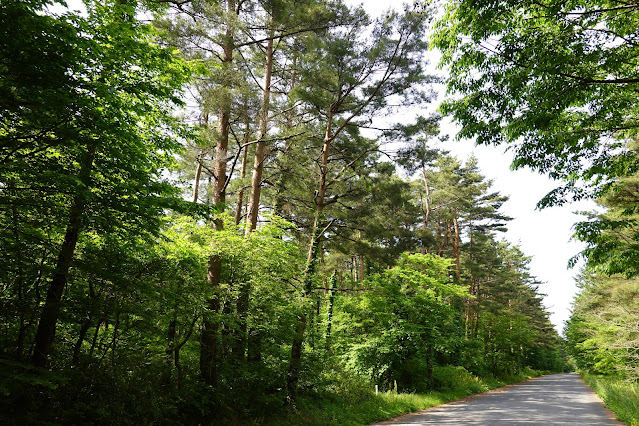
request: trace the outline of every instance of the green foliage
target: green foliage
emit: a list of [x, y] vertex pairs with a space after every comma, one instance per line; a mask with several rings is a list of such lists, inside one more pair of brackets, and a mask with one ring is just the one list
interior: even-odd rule
[[578, 368], [597, 374], [605, 374], [627, 378], [634, 381], [639, 380], [639, 359], [636, 348], [636, 344], [639, 334], [636, 319], [639, 314], [639, 292], [636, 279], [628, 279], [618, 276], [606, 277], [586, 270], [580, 277], [582, 290], [575, 299], [573, 313], [566, 325], [565, 333], [568, 341], [569, 352], [573, 357]]
[[621, 274], [631, 277], [638, 275], [639, 231], [637, 227], [637, 192], [639, 188], [639, 176], [634, 174], [617, 180], [606, 193], [597, 200], [600, 206], [606, 209], [603, 213], [585, 213], [587, 220], [576, 224], [574, 237], [588, 245], [583, 251], [571, 261], [575, 263], [580, 257], [586, 259], [590, 267], [608, 275]]
[[634, 95], [637, 85], [636, 70], [639, 48], [633, 40], [638, 36], [637, 25], [639, 10], [636, 5], [622, 5], [606, 0], [590, 0], [571, 2], [550, 0], [538, 1], [461, 1], [447, 3], [445, 15], [436, 26], [432, 41], [443, 52], [442, 65], [448, 67], [449, 76], [447, 80], [449, 93], [461, 95], [445, 102], [441, 110], [451, 113], [461, 125], [460, 137], [476, 137], [479, 144], [510, 144], [515, 152], [514, 167], [531, 167], [566, 182], [566, 186], [551, 192], [541, 204], [561, 203], [571, 196], [576, 198], [599, 193], [613, 179], [636, 172], [638, 165], [636, 151], [625, 149], [623, 141], [635, 135], [638, 104]]
[[436, 370], [439, 378], [448, 385], [444, 389], [424, 393], [409, 393], [393, 391], [381, 392], [376, 396], [373, 384], [352, 377], [343, 379], [356, 382], [344, 387], [344, 392], [336, 393], [329, 397], [316, 395], [306, 398], [300, 398], [294, 410], [266, 422], [267, 425], [361, 425], [394, 418], [400, 415], [421, 410], [456, 400], [467, 396], [538, 376], [539, 372], [530, 370], [501, 380], [477, 378], [459, 367], [443, 367]]
[[413, 254], [402, 256], [396, 266], [382, 274], [368, 277], [364, 285], [368, 289], [358, 298], [340, 299], [339, 310], [346, 313], [336, 324], [339, 335], [351, 342], [345, 354], [345, 362], [361, 374], [365, 374], [384, 388], [390, 388], [395, 381], [404, 389], [427, 389], [431, 379], [435, 353], [450, 351], [459, 335], [460, 326], [458, 314], [450, 302], [451, 298], [460, 297], [465, 293], [462, 287], [448, 282], [449, 260], [430, 255]]
[[635, 426], [639, 425], [639, 383], [635, 382], [633, 383], [621, 381], [614, 377], [591, 374], [581, 374], [586, 382], [599, 396], [604, 402], [607, 407], [614, 412], [618, 419], [631, 426]]
[[433, 372], [433, 387], [438, 390], [445, 391], [449, 391], [458, 388], [466, 389], [473, 393], [481, 392], [486, 390], [481, 380], [467, 371], [464, 367], [458, 366], [443, 366], [439, 367], [436, 367]]

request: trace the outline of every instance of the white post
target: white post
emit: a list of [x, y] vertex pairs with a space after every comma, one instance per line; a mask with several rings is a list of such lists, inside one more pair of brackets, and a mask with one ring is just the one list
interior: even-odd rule
[[375, 385], [375, 393], [377, 396], [379, 391], [378, 390], [378, 385]]

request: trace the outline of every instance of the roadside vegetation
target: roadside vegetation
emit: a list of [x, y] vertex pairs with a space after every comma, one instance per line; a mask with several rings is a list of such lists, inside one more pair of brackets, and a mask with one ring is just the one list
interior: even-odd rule
[[639, 425], [639, 383], [625, 381], [619, 377], [611, 376], [598, 375], [587, 373], [582, 373], [582, 376], [588, 384], [601, 398], [607, 407], [615, 413], [618, 419], [631, 426], [635, 426]]
[[297, 425], [302, 424], [311, 426], [330, 425], [346, 425], [351, 426], [367, 424], [396, 417], [405, 414], [429, 408], [520, 381], [539, 376], [540, 372], [528, 369], [515, 375], [501, 378], [479, 378], [458, 367], [441, 367], [435, 374], [444, 380], [433, 386], [433, 390], [423, 393], [405, 393], [400, 390], [391, 390], [375, 395], [371, 385], [352, 388], [342, 394], [318, 395], [306, 397], [300, 400], [295, 408], [285, 415], [265, 423], [275, 425]]

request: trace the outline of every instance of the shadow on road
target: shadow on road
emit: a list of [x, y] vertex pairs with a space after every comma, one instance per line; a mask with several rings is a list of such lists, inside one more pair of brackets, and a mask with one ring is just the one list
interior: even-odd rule
[[447, 404], [377, 424], [408, 425], [452, 424], [459, 425], [546, 425], [550, 424], [565, 425], [618, 425], [623, 424], [613, 419], [614, 415], [604, 407], [601, 401], [596, 395], [581, 379], [577, 374], [572, 373], [546, 376], [485, 394], [469, 399]]

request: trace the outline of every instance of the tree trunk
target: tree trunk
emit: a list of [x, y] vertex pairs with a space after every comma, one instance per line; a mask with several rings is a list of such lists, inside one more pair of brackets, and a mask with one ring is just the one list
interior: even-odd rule
[[460, 234], [458, 222], [457, 218], [453, 216], [452, 223], [446, 225], [448, 235], [451, 247], [453, 251], [454, 262], [456, 281], [459, 284], [461, 276], [460, 271]]
[[332, 323], [332, 319], [335, 299], [337, 291], [337, 276], [334, 271], [330, 279], [330, 291], [328, 301], [327, 323], [326, 330], [325, 347], [326, 351], [330, 351], [330, 344]]
[[426, 170], [422, 167], [422, 176], [425, 190], [424, 209], [424, 217], [423, 224], [424, 230], [427, 230], [428, 228], [431, 212], [430, 194], [429, 185], [426, 174]]
[[202, 168], [202, 158], [203, 154], [201, 151], [196, 158], [197, 163], [194, 181], [193, 200], [194, 203], [197, 203], [199, 194], [199, 184], [201, 176]]
[[[249, 124], [247, 120], [243, 141], [244, 145], [242, 156], [241, 175], [240, 174], [241, 181], [243, 182], [246, 176], [246, 175], [248, 148], [247, 144], [250, 138], [250, 133]], [[239, 225], [242, 219], [243, 206], [244, 202], [244, 187], [242, 183], [242, 187], [238, 191], [235, 214], [235, 224]]]
[[426, 240], [426, 236], [428, 231], [428, 227], [432, 211], [431, 205], [429, 184], [427, 179], [426, 172], [425, 168], [422, 168], [422, 176], [425, 192], [425, 196], [423, 202], [423, 211], [424, 215], [423, 224], [423, 236], [422, 240], [421, 253], [425, 254], [427, 253]]
[[[305, 272], [303, 282], [304, 296], [309, 297], [312, 292], [313, 277], [317, 268], [317, 261], [320, 239], [324, 231], [320, 229], [320, 221], [322, 212], [325, 206], [325, 199], [327, 178], [328, 160], [328, 154], [333, 137], [332, 133], [333, 105], [331, 104], [328, 115], [325, 135], [322, 152], [322, 160], [320, 166], [319, 187], [315, 200], [316, 208], [312, 230], [310, 239]], [[308, 314], [304, 312], [299, 316], [291, 348], [291, 355], [287, 377], [287, 392], [289, 400], [294, 399], [296, 394], [297, 386], [301, 364], [301, 357], [304, 338], [304, 333], [307, 323]]]
[[453, 217], [454, 241], [454, 253], [456, 276], [457, 282], [458, 284], [461, 280], [460, 255], [460, 230], [458, 221], [457, 217]]
[[[296, 394], [297, 386], [301, 364], [301, 358], [304, 339], [304, 335], [310, 310], [309, 312], [304, 312], [299, 316], [291, 347], [291, 353], [289, 367], [287, 377], [287, 393], [289, 400], [293, 400]], [[316, 212], [310, 242], [303, 282], [304, 296], [306, 298], [310, 296], [312, 291], [313, 277], [317, 268], [317, 261], [319, 245], [319, 223], [320, 212]]]
[[202, 326], [200, 344], [200, 378], [207, 384], [211, 386], [217, 386], [218, 376], [219, 350], [219, 340], [218, 336], [219, 326], [219, 322], [218, 318], [211, 319], [210, 316], [218, 316], [220, 307], [219, 289], [221, 270], [221, 257], [212, 254], [209, 258], [207, 274], [207, 284], [215, 289], [216, 294], [209, 300], [207, 308], [210, 317], [203, 319]]
[[91, 318], [87, 316], [82, 322], [80, 331], [74, 347], [72, 359], [72, 364], [76, 366], [79, 362], [79, 358], [82, 345], [86, 337], [86, 333], [87, 333], [91, 323]]
[[165, 352], [166, 356], [165, 357], [167, 364], [171, 365], [174, 351], [175, 350], [176, 342], [177, 315], [176, 307], [174, 307], [173, 317], [172, 318], [168, 325], [167, 332], [167, 346]]
[[[218, 254], [210, 255], [207, 271], [207, 284], [214, 289], [214, 295], [209, 301], [207, 308], [208, 313], [202, 321], [200, 356], [200, 377], [207, 384], [211, 386], [217, 386], [218, 379], [219, 345], [218, 333], [219, 329], [219, 322], [217, 318], [210, 318], [218, 315], [220, 307], [220, 299], [219, 288], [222, 270], [222, 259]], [[222, 210], [226, 197], [226, 181], [227, 157], [229, 134], [229, 126], [231, 102], [231, 92], [225, 92], [218, 113], [218, 137], [216, 145], [215, 172], [215, 181], [213, 195], [213, 202]], [[222, 68], [228, 72], [231, 68], [234, 44], [233, 39], [233, 27], [230, 22], [226, 24], [225, 43], [223, 47]], [[227, 14], [235, 13], [235, 0], [227, 0]], [[213, 220], [211, 225], [218, 230], [223, 229], [223, 221], [218, 218]]]
[[260, 110], [260, 115], [258, 131], [258, 139], [254, 161], [250, 200], [247, 218], [246, 236], [256, 228], [260, 202], [262, 178], [264, 166], [266, 147], [265, 139], [268, 128], [268, 119], [270, 104], [271, 81], [273, 62], [273, 40], [274, 32], [272, 28], [269, 31], [269, 39], [267, 42], [265, 64], [265, 77], [263, 95]]
[[[274, 206], [274, 214], [282, 215], [284, 208], [284, 201], [285, 199], [283, 194], [286, 189], [286, 186], [289, 178], [287, 170], [280, 166], [280, 177], [277, 184]], [[288, 112], [286, 122], [286, 128], [288, 132], [293, 128], [294, 124], [295, 111], [294, 104], [292, 100], [291, 94], [295, 87], [296, 83], [296, 74], [297, 58], [294, 54], [293, 58], [292, 69], [290, 84], [290, 88], [288, 94]], [[282, 153], [282, 155], [286, 155], [293, 142], [290, 142], [285, 148]]]
[[437, 233], [438, 256], [443, 257], [444, 245], [444, 237], [443, 233], [441, 220], [437, 220], [437, 225], [438, 235]]
[[96, 325], [91, 345], [89, 352], [89, 358], [91, 358], [92, 357], [97, 345], [99, 333], [100, 328], [103, 322], [103, 319], [100, 319]]
[[[35, 338], [34, 352], [32, 358], [32, 364], [43, 368], [47, 362], [54, 336], [61, 305], [61, 300], [79, 235], [82, 228], [82, 217], [87, 201], [87, 195], [79, 193], [73, 198], [70, 208], [67, 226], [63, 243], [59, 251], [55, 271], [49, 286], [45, 302], [41, 314]], [[90, 187], [90, 178], [95, 152], [95, 146], [88, 146], [79, 174], [79, 178], [85, 190]]]

